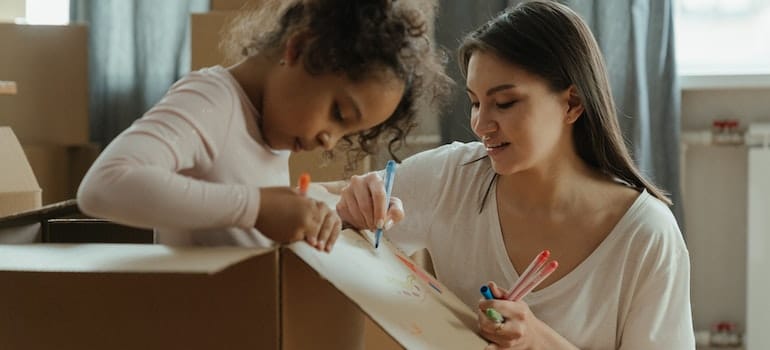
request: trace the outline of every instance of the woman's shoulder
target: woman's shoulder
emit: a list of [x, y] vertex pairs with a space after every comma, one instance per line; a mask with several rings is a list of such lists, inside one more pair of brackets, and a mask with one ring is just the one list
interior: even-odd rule
[[667, 254], [681, 254], [687, 251], [679, 225], [668, 205], [645, 190], [642, 190], [623, 219], [624, 223], [623, 228], [624, 233], [636, 250], [643, 251], [662, 257]]

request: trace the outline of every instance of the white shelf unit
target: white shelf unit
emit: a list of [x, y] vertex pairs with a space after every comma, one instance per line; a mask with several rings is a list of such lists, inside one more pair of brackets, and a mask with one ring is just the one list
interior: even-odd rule
[[692, 298], [695, 329], [708, 329], [712, 323], [723, 320], [736, 322], [745, 330], [744, 345], [746, 350], [770, 349], [770, 333], [765, 330], [770, 321], [770, 251], [770, 148], [738, 146], [725, 146], [702, 144], [685, 144], [682, 148], [683, 152], [682, 173], [686, 235], [692, 261]]

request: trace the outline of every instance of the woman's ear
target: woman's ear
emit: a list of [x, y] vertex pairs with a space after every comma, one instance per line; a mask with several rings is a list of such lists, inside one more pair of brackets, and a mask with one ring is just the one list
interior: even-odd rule
[[286, 42], [285, 48], [282, 55], [281, 60], [284, 64], [291, 66], [299, 62], [302, 53], [307, 40], [307, 35], [306, 35], [300, 33], [291, 35]]
[[579, 117], [583, 114], [584, 109], [585, 109], [581, 98], [575, 85], [571, 85], [565, 92], [566, 93], [567, 105], [568, 106], [565, 121], [568, 124], [572, 124], [576, 122]]

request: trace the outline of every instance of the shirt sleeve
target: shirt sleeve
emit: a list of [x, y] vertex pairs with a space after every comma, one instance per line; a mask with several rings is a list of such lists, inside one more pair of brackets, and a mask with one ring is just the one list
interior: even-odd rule
[[689, 255], [677, 227], [673, 227], [658, 249], [652, 248], [654, 258], [650, 268], [643, 272], [644, 280], [640, 281], [640, 286], [635, 292], [621, 338], [620, 350], [667, 349], [695, 349], [694, 332], [692, 320], [690, 300], [690, 266]]
[[84, 213], [132, 226], [183, 230], [212, 229], [228, 227], [251, 228], [255, 223], [260, 202], [259, 189], [240, 184], [211, 183], [186, 176], [186, 172], [201, 172], [211, 167], [227, 137], [237, 97], [221, 81], [199, 78], [179, 81], [161, 101], [114, 140], [97, 159], [84, 178], [78, 191], [78, 204]]
[[[454, 143], [416, 154], [404, 160], [398, 167], [396, 172], [392, 195], [401, 199], [404, 207], [405, 216], [403, 220], [386, 232], [388, 238], [409, 256], [420, 250], [427, 247], [432, 224], [441, 202], [446, 187], [447, 177], [453, 173], [453, 169], [448, 169], [456, 156], [461, 143]], [[385, 171], [381, 171], [379, 176], [383, 177]]]

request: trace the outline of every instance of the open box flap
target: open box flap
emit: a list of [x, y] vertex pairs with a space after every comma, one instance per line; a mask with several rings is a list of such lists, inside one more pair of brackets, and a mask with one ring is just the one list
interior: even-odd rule
[[182, 248], [148, 244], [30, 244], [28, 245], [16, 245], [0, 246], [0, 271], [74, 272], [91, 272], [190, 273], [200, 273], [213, 274], [248, 258], [268, 253], [276, 249], [272, 248], [257, 249], [253, 248], [226, 247], [208, 248]]

